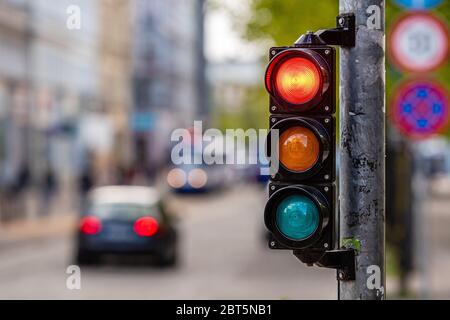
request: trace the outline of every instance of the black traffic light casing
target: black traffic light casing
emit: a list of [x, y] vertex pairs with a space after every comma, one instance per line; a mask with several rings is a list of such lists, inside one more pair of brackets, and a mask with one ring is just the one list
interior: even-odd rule
[[[336, 111], [336, 52], [333, 47], [325, 45], [298, 44], [293, 47], [272, 47], [269, 52], [270, 63], [267, 69], [265, 81], [270, 97], [269, 107], [270, 111], [270, 129], [267, 141], [267, 154], [270, 159], [278, 162], [278, 172], [271, 172], [269, 187], [269, 199], [266, 205], [264, 216], [265, 224], [270, 233], [269, 247], [273, 249], [287, 249], [302, 253], [313, 253], [330, 250], [336, 247], [337, 224], [336, 215], [336, 192], [334, 182], [336, 178], [336, 121], [334, 115]], [[276, 82], [273, 78], [283, 62], [292, 57], [300, 57], [312, 62], [321, 72], [321, 85], [317, 95], [305, 103], [297, 105], [286, 101], [277, 92]], [[271, 135], [274, 130], [278, 130], [279, 136], [287, 129], [295, 126], [304, 127], [312, 131], [320, 143], [319, 155], [316, 163], [309, 169], [301, 172], [290, 170], [282, 164], [278, 157], [274, 157]], [[306, 196], [315, 203], [320, 213], [318, 228], [307, 239], [297, 240], [290, 239], [281, 232], [277, 226], [276, 219], [276, 211], [282, 199], [292, 194], [301, 194]]]
[[271, 133], [273, 129], [278, 129], [280, 133], [291, 126], [297, 124], [302, 125], [309, 128], [320, 138], [321, 144], [320, 158], [313, 168], [305, 172], [293, 172], [280, 163], [278, 171], [272, 175], [271, 180], [285, 182], [300, 182], [305, 181], [308, 183], [322, 183], [335, 181], [336, 177], [336, 155], [335, 151], [336, 131], [336, 119], [332, 115], [300, 116], [295, 116], [283, 114], [281, 115], [271, 115], [270, 120], [271, 126], [267, 140], [267, 155], [269, 158], [272, 152], [271, 137]]
[[[335, 212], [336, 193], [334, 184], [319, 184], [312, 186], [297, 184], [290, 184], [275, 182], [269, 183], [269, 200], [264, 213], [265, 224], [269, 230], [271, 234], [269, 241], [269, 248], [274, 249], [306, 250], [319, 251], [327, 250], [333, 248], [336, 242], [337, 228], [334, 211]], [[280, 201], [280, 197], [286, 196], [297, 191], [309, 193], [321, 209], [320, 229], [311, 237], [302, 241], [288, 241], [279, 231], [274, 220], [275, 214], [272, 210], [276, 210], [276, 204]]]
[[336, 55], [333, 45], [350, 48], [356, 45], [356, 18], [354, 13], [344, 13], [336, 16], [336, 28], [324, 29], [314, 32], [306, 32], [291, 47], [272, 47], [269, 52], [270, 61], [265, 76], [266, 88], [270, 96], [270, 131], [267, 141], [267, 151], [271, 164], [271, 176], [269, 186], [269, 199], [266, 205], [264, 216], [266, 226], [270, 232], [269, 247], [275, 249], [290, 249], [297, 258], [305, 264], [337, 269], [338, 280], [355, 280], [356, 265], [355, 260], [357, 252], [353, 247], [338, 246], [339, 228], [339, 218], [335, 184], [336, 176], [336, 123], [335, 119], [337, 90]]
[[[288, 104], [270, 95], [269, 111], [273, 114], [287, 114], [291, 115], [294, 113], [305, 115], [306, 114], [315, 114], [319, 115], [328, 114], [334, 114], [336, 111], [336, 51], [334, 47], [323, 45], [318, 46], [314, 45], [309, 45], [301, 46], [300, 45], [293, 47], [271, 47], [269, 54], [269, 58], [271, 62], [278, 56], [280, 60], [287, 58], [288, 52], [294, 52], [305, 53], [304, 57], [313, 57], [315, 61], [327, 68], [324, 81], [328, 82], [328, 85], [323, 95], [318, 99], [314, 99], [308, 103], [306, 108], [310, 110], [299, 111]], [[266, 89], [270, 92], [271, 90], [268, 84], [268, 78], [269, 74], [266, 74]]]

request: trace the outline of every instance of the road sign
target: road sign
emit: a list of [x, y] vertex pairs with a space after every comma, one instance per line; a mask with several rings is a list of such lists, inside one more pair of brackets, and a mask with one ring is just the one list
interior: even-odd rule
[[439, 67], [447, 61], [448, 53], [448, 29], [446, 24], [434, 15], [423, 12], [416, 12], [403, 15], [394, 25], [392, 29], [389, 41], [390, 56], [392, 61], [400, 68], [406, 71], [415, 72], [428, 72]]
[[405, 8], [409, 9], [420, 10], [424, 10], [431, 9], [439, 5], [444, 1], [442, 0], [394, 0], [397, 4]]
[[425, 80], [419, 80], [406, 83], [398, 89], [392, 105], [392, 114], [394, 123], [402, 133], [411, 138], [416, 139], [421, 139], [426, 138], [443, 130], [448, 122], [449, 118], [449, 100], [445, 88], [433, 82]]

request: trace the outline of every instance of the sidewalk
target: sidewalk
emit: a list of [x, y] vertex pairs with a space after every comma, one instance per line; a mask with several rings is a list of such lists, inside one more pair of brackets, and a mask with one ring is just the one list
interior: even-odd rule
[[31, 241], [61, 236], [69, 234], [74, 230], [76, 222], [76, 216], [73, 214], [55, 214], [33, 219], [22, 219], [4, 224], [0, 224], [0, 249], [10, 246]]
[[19, 201], [23, 201], [23, 208], [17, 210], [23, 210], [26, 214], [13, 220], [6, 222], [0, 222], [0, 249], [18, 244], [43, 239], [52, 238], [69, 234], [74, 231], [77, 215], [74, 206], [73, 192], [68, 188], [61, 190], [54, 194], [45, 208], [46, 214], [40, 214], [43, 200], [42, 195], [38, 190], [31, 188], [27, 190]]

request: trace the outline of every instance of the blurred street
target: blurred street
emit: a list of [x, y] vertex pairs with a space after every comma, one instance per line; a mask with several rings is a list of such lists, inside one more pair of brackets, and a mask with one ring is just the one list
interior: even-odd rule
[[[171, 199], [180, 214], [179, 225], [181, 232], [182, 261], [176, 269], [160, 269], [144, 263], [132, 265], [124, 261], [82, 268], [82, 291], [66, 289], [66, 268], [71, 264], [74, 217], [68, 214], [41, 222], [25, 223], [22, 227], [3, 230], [0, 242], [0, 299], [197, 299], [244, 299], [250, 297], [257, 299], [336, 299], [336, 285], [334, 271], [317, 268], [309, 268], [299, 262], [287, 251], [272, 252], [266, 248], [261, 217], [264, 194], [263, 190], [253, 186], [241, 185], [234, 189], [200, 197], [184, 196]], [[450, 222], [448, 211], [450, 199], [436, 194], [427, 204], [426, 234], [429, 238], [427, 252], [430, 262], [425, 279], [431, 279], [426, 290], [432, 294], [428, 298], [450, 298], [450, 279], [447, 271], [450, 266], [450, 240], [446, 227]], [[423, 275], [416, 271], [412, 278], [412, 286], [418, 294], [424, 289], [421, 283]], [[395, 298], [397, 284], [392, 274], [388, 279], [388, 290]], [[22, 228], [27, 228], [27, 238], [21, 242]], [[46, 234], [39, 232], [44, 227]]]
[[[351, 64], [337, 58], [325, 32], [304, 33], [331, 27], [337, 19], [339, 34], [352, 39], [354, 20], [358, 22], [357, 35], [366, 30], [351, 14], [337, 17], [339, 1], [182, 0], [0, 0], [0, 299], [337, 299], [336, 270], [303, 265], [291, 252], [296, 249], [316, 263], [339, 264], [340, 278], [349, 275], [348, 254], [358, 253], [355, 287], [340, 292], [360, 290], [367, 274], [375, 283], [365, 282], [370, 298], [407, 299], [450, 298], [450, 133], [449, 67], [448, 56], [438, 53], [448, 46], [449, 1], [427, 12], [428, 30], [418, 23], [424, 12], [412, 12], [389, 1], [373, 17], [381, 26], [366, 29], [377, 33], [376, 50], [363, 50], [363, 59], [349, 54]], [[417, 77], [393, 53], [399, 43], [405, 52], [440, 65]], [[404, 41], [394, 41], [399, 22], [418, 14], [417, 27], [402, 28]], [[347, 97], [346, 69], [358, 72], [354, 97]], [[81, 268], [81, 289], [70, 289], [71, 268]], [[370, 76], [377, 70], [377, 76], [366, 83], [359, 75]], [[357, 142], [370, 136], [376, 143]], [[352, 298], [366, 299], [364, 295], [355, 293]], [[441, 29], [442, 39], [433, 40]], [[370, 254], [375, 261], [365, 261]]]
[[[336, 299], [336, 285], [334, 271], [307, 267], [299, 262], [287, 251], [272, 252], [266, 248], [261, 217], [264, 194], [262, 189], [252, 186], [241, 185], [237, 188], [199, 197], [185, 196], [173, 198], [174, 207], [180, 211], [179, 224], [181, 231], [182, 262], [176, 269], [159, 269], [143, 263], [135, 265], [124, 262], [82, 268], [82, 291], [66, 289], [66, 269], [72, 262], [73, 233], [75, 220], [70, 213], [48, 219], [1, 229], [0, 248], [0, 299], [188, 299], [244, 299], [250, 297], [257, 299]], [[430, 262], [425, 279], [431, 279], [426, 290], [433, 293], [427, 298], [450, 298], [450, 279], [447, 271], [450, 266], [450, 240], [446, 226], [450, 223], [448, 212], [450, 198], [435, 194], [427, 204], [426, 233], [430, 240], [427, 251]], [[412, 278], [412, 286], [416, 292], [422, 291], [422, 275], [417, 271]], [[391, 274], [388, 280], [388, 291], [395, 296], [397, 285]]]
[[[335, 272], [331, 270], [311, 269], [298, 262], [290, 252], [271, 252], [266, 247], [261, 217], [264, 201], [264, 190], [242, 185], [234, 189], [200, 197], [184, 196], [174, 200], [175, 207], [179, 207], [180, 219], [182, 258], [178, 268], [164, 270], [142, 264], [138, 265], [109, 264], [96, 267], [82, 267], [82, 291], [71, 291], [66, 288], [66, 267], [71, 264], [72, 238], [70, 223], [61, 223], [64, 232], [55, 230], [51, 236], [10, 244], [6, 249], [0, 244], [0, 299], [34, 298], [41, 299], [78, 299], [82, 298], [97, 299], [232, 299], [243, 299], [251, 297], [255, 299], [336, 299]], [[72, 217], [68, 216], [63, 220], [72, 221]]]
[[430, 258], [429, 267], [425, 261], [425, 275], [422, 281], [422, 286], [428, 287], [424, 294], [426, 298], [432, 298], [450, 299], [450, 275], [448, 271], [450, 267], [450, 236], [448, 226], [450, 222], [450, 196], [446, 195], [441, 194], [429, 199], [426, 203], [424, 212], [428, 216], [424, 218], [426, 223], [425, 230], [426, 241], [425, 250], [427, 251], [424, 256], [425, 259]]

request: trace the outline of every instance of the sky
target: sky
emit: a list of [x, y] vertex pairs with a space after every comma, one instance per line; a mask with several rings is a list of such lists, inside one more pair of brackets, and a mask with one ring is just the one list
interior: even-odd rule
[[[232, 19], [224, 8], [218, 8], [208, 12], [205, 19], [205, 53], [209, 62], [214, 63], [218, 63], [233, 60], [239, 62], [252, 62], [257, 60], [259, 56], [258, 50], [261, 50], [256, 45], [247, 43], [244, 39], [241, 38], [239, 32], [233, 29]], [[227, 0], [226, 5], [237, 10], [246, 10], [248, 7], [248, 0]]]

